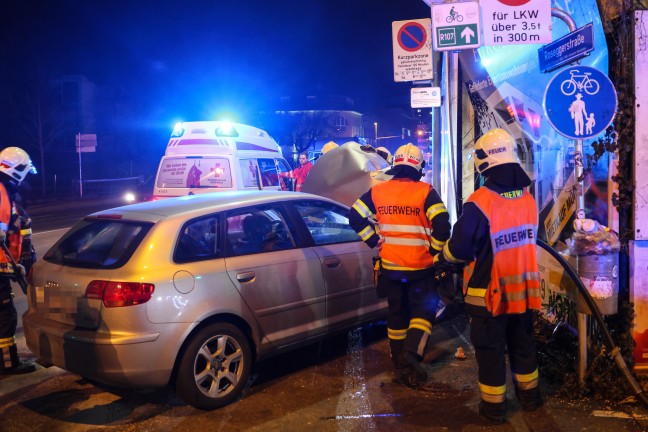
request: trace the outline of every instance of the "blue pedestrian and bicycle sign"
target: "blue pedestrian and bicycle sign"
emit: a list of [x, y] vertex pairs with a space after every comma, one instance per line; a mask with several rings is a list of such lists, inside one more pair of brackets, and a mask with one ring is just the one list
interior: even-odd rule
[[597, 69], [587, 66], [579, 65], [562, 70], [553, 77], [546, 87], [543, 103], [545, 114], [550, 123], [558, 133], [568, 138], [579, 140], [590, 138], [602, 133], [612, 122], [616, 113], [617, 105], [617, 96], [614, 86], [607, 76]]

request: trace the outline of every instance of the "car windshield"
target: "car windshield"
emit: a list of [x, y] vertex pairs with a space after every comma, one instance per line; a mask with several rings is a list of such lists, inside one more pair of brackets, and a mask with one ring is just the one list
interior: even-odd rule
[[49, 262], [66, 266], [97, 269], [108, 269], [119, 268], [125, 264], [153, 224], [149, 223], [135, 222], [116, 220], [106, 220], [90, 218], [86, 218], [71, 229], [46, 253], [43, 259]]

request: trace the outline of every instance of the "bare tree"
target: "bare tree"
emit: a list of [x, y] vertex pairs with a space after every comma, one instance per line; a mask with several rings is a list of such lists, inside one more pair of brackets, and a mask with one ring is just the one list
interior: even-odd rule
[[37, 167], [41, 175], [41, 196], [46, 194], [46, 181], [47, 177], [46, 156], [47, 152], [60, 137], [67, 123], [64, 114], [59, 108], [49, 82], [45, 75], [37, 70], [35, 74], [26, 78], [23, 87], [12, 89], [8, 97], [13, 122], [17, 127], [20, 144], [28, 149], [36, 149], [39, 159]]
[[298, 111], [294, 112], [282, 113], [276, 120], [272, 122], [275, 126], [273, 133], [282, 147], [293, 147], [297, 154], [307, 152], [317, 140], [329, 137], [332, 127], [329, 121], [330, 114], [325, 111]]

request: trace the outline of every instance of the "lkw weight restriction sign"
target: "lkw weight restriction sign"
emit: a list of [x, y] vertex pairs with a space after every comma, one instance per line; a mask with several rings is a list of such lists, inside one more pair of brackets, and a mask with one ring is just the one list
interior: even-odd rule
[[551, 22], [551, 0], [480, 0], [482, 15], [484, 45], [544, 44], [552, 41]]

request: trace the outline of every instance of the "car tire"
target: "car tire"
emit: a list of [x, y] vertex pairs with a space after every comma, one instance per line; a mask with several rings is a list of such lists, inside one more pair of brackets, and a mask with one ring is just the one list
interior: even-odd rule
[[201, 329], [191, 340], [182, 354], [176, 377], [175, 390], [178, 396], [187, 403], [197, 408], [208, 410], [219, 408], [228, 404], [239, 398], [246, 386], [250, 374], [252, 363], [252, 356], [249, 341], [237, 327], [228, 323], [215, 323]]

